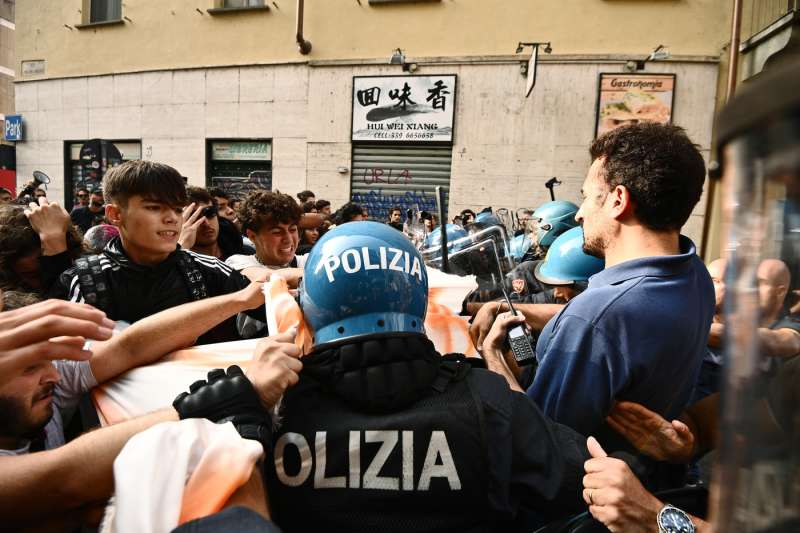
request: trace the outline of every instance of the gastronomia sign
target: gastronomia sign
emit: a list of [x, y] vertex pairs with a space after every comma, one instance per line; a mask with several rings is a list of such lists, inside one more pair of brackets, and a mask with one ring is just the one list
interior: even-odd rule
[[671, 123], [675, 83], [675, 74], [648, 74], [600, 73], [596, 131], [597, 137], [622, 125], [647, 121], [662, 123]]

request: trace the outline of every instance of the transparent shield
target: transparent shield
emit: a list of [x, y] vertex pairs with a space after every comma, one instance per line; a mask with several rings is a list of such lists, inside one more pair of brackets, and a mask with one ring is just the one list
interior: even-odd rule
[[500, 208], [495, 211], [495, 214], [500, 221], [505, 227], [510, 229], [512, 234], [517, 230], [517, 224], [515, 218], [509, 210], [505, 208]]
[[406, 213], [407, 218], [404, 227], [405, 232], [410, 238], [415, 247], [419, 249], [422, 247], [427, 235], [426, 229], [420, 217], [420, 212], [419, 208], [415, 203]]
[[720, 436], [714, 479], [712, 515], [716, 531], [798, 531], [800, 513], [800, 343], [800, 171], [800, 120], [792, 128], [772, 127], [767, 133], [740, 138], [726, 146], [724, 160], [726, 251], [724, 314], [724, 382], [722, 386]]
[[[494, 226], [473, 233], [465, 237], [452, 241], [448, 241], [447, 247], [448, 253], [448, 273], [464, 276], [469, 275], [475, 276], [480, 287], [488, 289], [498, 284], [515, 265], [510, 252], [508, 237], [504, 229], [499, 226]], [[427, 265], [437, 269], [442, 269], [442, 248], [439, 244], [428, 248], [422, 248], [421, 253], [423, 259]]]

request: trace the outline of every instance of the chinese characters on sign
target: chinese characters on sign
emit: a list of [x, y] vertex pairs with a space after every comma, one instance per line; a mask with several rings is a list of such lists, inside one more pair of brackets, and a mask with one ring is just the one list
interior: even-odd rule
[[675, 74], [643, 74], [601, 73], [600, 77], [597, 116], [596, 137], [625, 124], [647, 121], [662, 123], [671, 123], [675, 81]]
[[353, 108], [352, 141], [365, 141], [452, 142], [456, 87], [456, 75], [451, 75], [415, 76], [354, 77], [353, 92]]

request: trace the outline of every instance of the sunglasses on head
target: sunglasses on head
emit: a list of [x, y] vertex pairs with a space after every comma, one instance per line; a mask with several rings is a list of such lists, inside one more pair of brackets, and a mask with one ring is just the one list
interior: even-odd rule
[[204, 208], [203, 207], [202, 214], [203, 216], [210, 219], [216, 217], [218, 213], [218, 207], [213, 205], [212, 205]]

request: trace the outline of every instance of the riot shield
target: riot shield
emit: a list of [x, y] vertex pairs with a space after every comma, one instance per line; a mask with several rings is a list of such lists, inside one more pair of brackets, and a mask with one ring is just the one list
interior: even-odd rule
[[726, 237], [724, 375], [721, 400], [720, 438], [712, 495], [712, 517], [716, 532], [800, 531], [800, 349], [796, 349], [800, 340], [800, 97], [790, 80], [800, 80], [800, 63], [783, 79], [780, 74], [765, 74], [721, 114], [719, 127], [724, 191], [723, 209]]

